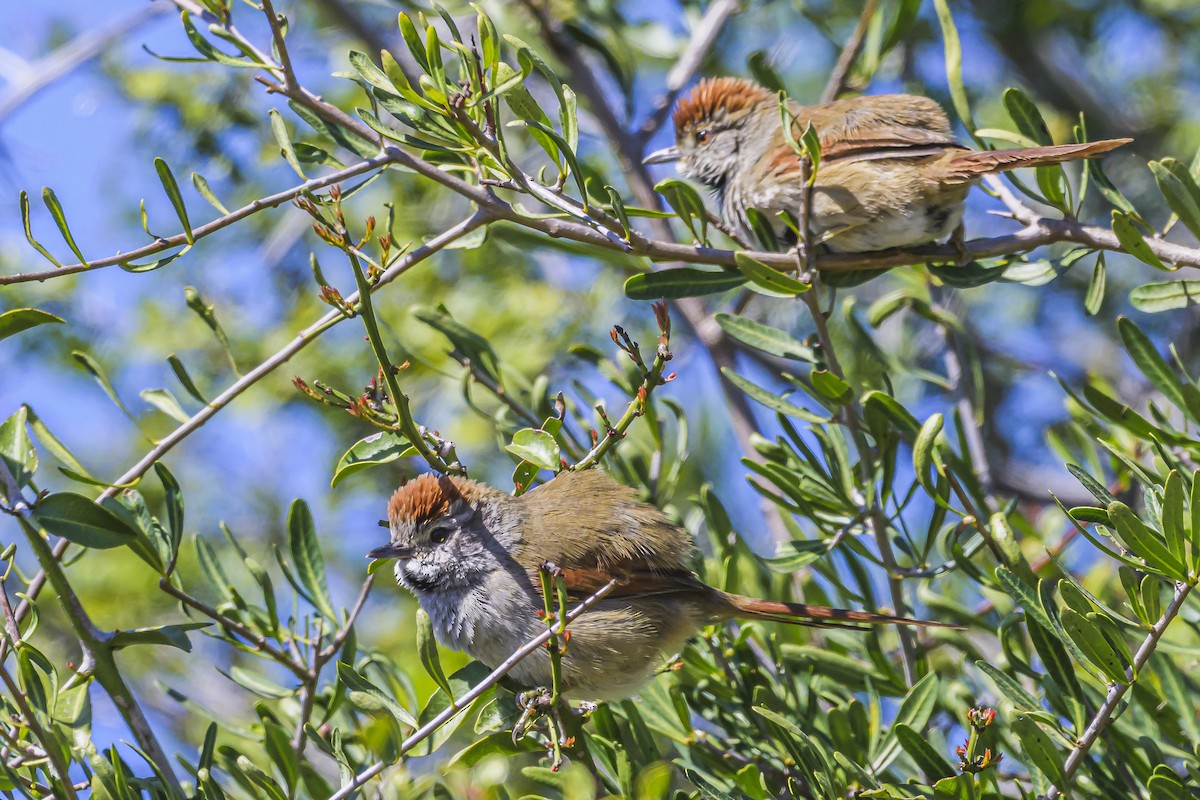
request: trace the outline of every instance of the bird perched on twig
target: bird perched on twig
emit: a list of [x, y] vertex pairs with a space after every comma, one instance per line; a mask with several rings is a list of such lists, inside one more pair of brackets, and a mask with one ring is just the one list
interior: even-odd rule
[[[395, 573], [400, 584], [411, 590], [430, 617], [436, 637], [443, 645], [466, 652], [485, 664], [495, 667], [546, 628], [534, 613], [544, 605], [538, 570], [548, 561], [555, 565], [564, 579], [570, 599], [585, 599], [616, 577], [620, 585], [571, 624], [569, 645], [562, 656], [564, 688], [578, 696], [596, 699], [626, 698], [648, 679], [665, 654], [675, 652], [702, 626], [740, 616], [822, 627], [862, 624], [941, 625], [937, 623], [880, 614], [750, 598], [721, 591], [703, 583], [687, 566], [695, 549], [689, 534], [599, 469], [562, 473], [548, 483], [517, 497], [467, 479], [422, 475], [399, 488], [389, 502], [390, 543], [369, 552], [371, 558], [396, 558]], [[528, 687], [547, 687], [551, 684], [550, 657], [543, 648], [516, 665], [509, 677]]]
[[[789, 105], [796, 140], [810, 123], [819, 139], [821, 154], [812, 191], [808, 223], [813, 242], [825, 242], [832, 251], [861, 252], [925, 244], [948, 237], [958, 228], [969, 186], [986, 174], [1094, 157], [1131, 141], [1126, 138], [1086, 143], [991, 151], [972, 151], [954, 140], [946, 113], [932, 99], [910, 95], [862, 96], [814, 106]], [[782, 238], [789, 234], [779, 215], [782, 211], [796, 215], [804, 200], [803, 160], [785, 137], [777, 94], [744, 78], [703, 79], [674, 110], [676, 145], [648, 155], [646, 164], [677, 162], [680, 173], [716, 189], [723, 218], [748, 241], [755, 241], [747, 210], [758, 209]]]

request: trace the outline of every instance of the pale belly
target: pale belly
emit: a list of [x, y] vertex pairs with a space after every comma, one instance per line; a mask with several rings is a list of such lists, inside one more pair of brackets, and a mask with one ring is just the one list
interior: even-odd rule
[[[656, 598], [638, 600], [636, 608], [626, 601], [602, 601], [568, 626], [571, 635], [561, 659], [566, 694], [577, 699], [609, 700], [629, 697], [648, 681], [667, 656], [676, 653], [704, 621], [690, 618], [685, 607], [673, 600]], [[466, 652], [490, 668], [500, 666], [519, 648], [545, 630], [545, 623], [534, 614], [543, 601], [526, 596], [504, 598], [498, 592], [465, 591], [446, 593], [418, 593], [418, 599], [430, 617], [435, 635], [443, 646]], [[526, 688], [549, 687], [552, 682], [550, 657], [547, 648], [541, 646], [509, 671], [509, 679]]]

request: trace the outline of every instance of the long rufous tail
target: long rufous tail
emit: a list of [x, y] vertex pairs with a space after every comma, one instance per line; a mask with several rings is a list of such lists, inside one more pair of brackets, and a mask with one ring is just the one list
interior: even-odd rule
[[1091, 158], [1107, 152], [1130, 142], [1131, 138], [1120, 138], [1085, 143], [987, 151], [975, 151], [956, 156], [947, 163], [948, 171], [954, 176], [968, 181], [982, 175], [1022, 168], [1042, 166], [1067, 161]]
[[952, 624], [867, 612], [833, 608], [824, 606], [766, 600], [721, 592], [722, 599], [728, 603], [730, 616], [758, 618], [793, 624], [817, 627], [843, 627], [858, 624], [891, 624], [929, 627], [960, 628]]

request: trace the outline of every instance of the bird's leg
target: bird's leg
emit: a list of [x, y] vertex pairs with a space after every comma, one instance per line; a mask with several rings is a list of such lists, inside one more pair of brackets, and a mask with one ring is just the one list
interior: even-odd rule
[[514, 745], [530, 731], [534, 728], [538, 719], [545, 714], [551, 706], [552, 693], [547, 687], [539, 687], [516, 694], [516, 706], [523, 711], [513, 727], [512, 738]]
[[961, 267], [970, 261], [965, 245], [965, 226], [961, 220], [951, 233], [949, 242], [956, 252], [956, 265]]

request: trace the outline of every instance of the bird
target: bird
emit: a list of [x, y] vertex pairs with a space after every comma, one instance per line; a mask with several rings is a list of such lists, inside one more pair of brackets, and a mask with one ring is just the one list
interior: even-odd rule
[[[1133, 140], [1120, 138], [1085, 143], [975, 152], [956, 141], [944, 110], [931, 98], [904, 94], [852, 97], [810, 107], [789, 102], [793, 134], [797, 140], [810, 123], [819, 140], [820, 152], [809, 212], [811, 242], [825, 244], [832, 252], [866, 252], [926, 244], [952, 236], [961, 223], [964, 202], [971, 185], [987, 174], [1098, 156]], [[778, 214], [786, 211], [797, 217], [805, 192], [801, 158], [785, 136], [777, 94], [750, 80], [728, 77], [702, 79], [674, 108], [675, 145], [647, 155], [644, 164], [677, 163], [679, 172], [716, 190], [723, 218], [745, 241], [756, 241], [747, 210], [759, 210], [782, 241], [794, 237]]]
[[[399, 486], [388, 504], [389, 543], [370, 551], [368, 558], [396, 560], [394, 571], [399, 584], [411, 591], [430, 618], [436, 639], [445, 646], [465, 652], [493, 669], [547, 627], [535, 614], [544, 607], [539, 574], [544, 564], [561, 576], [572, 603], [587, 598], [616, 577], [617, 587], [569, 624], [570, 639], [562, 657], [562, 687], [570, 696], [593, 700], [620, 699], [634, 694], [653, 674], [666, 654], [677, 652], [703, 626], [741, 617], [824, 627], [882, 624], [952, 627], [926, 620], [754, 598], [725, 592], [705, 584], [688, 566], [696, 552], [691, 536], [657, 508], [598, 468], [565, 472], [519, 497], [466, 478], [424, 474]], [[508, 675], [515, 684], [530, 688], [551, 686], [550, 656], [544, 647], [518, 663]]]

